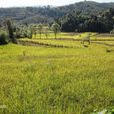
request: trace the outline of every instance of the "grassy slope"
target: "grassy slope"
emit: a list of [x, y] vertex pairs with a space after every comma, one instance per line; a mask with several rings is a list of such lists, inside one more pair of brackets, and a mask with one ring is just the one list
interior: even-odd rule
[[7, 109], [0, 109], [1, 112], [11, 113], [37, 113], [41, 114], [48, 113], [58, 113], [58, 114], [67, 112], [71, 114], [72, 113], [87, 113], [87, 114], [91, 112], [95, 109], [99, 110], [102, 109], [107, 108], [110, 106], [114, 106], [114, 79], [113, 81], [114, 73], [114, 52], [106, 53], [107, 46], [97, 44], [93, 44], [88, 48], [71, 49], [59, 48], [32, 47], [30, 46], [22, 46], [11, 44], [8, 45], [0, 46], [0, 88], [0, 105], [6, 105]]

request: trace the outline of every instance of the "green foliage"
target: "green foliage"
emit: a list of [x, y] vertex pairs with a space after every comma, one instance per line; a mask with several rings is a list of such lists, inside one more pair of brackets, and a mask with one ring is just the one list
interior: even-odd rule
[[65, 6], [57, 7], [49, 7], [51, 6], [43, 7], [35, 7], [19, 8], [0, 8], [0, 16], [1, 14], [0, 20], [3, 16], [5, 18], [7, 17], [12, 18], [18, 23], [26, 24], [37, 23], [41, 23], [46, 24], [53, 23], [54, 18], [58, 17], [62, 17], [69, 13], [73, 12], [74, 11], [81, 11], [83, 15], [84, 14], [88, 15], [93, 14], [98, 14], [98, 12], [101, 12], [114, 7], [114, 3], [100, 3], [89, 1], [87, 1], [85, 5], [85, 2], [80, 2], [78, 3]]
[[54, 23], [51, 28], [52, 28], [52, 30], [54, 33], [55, 35], [55, 39], [58, 32], [59, 33], [61, 29], [59, 24], [55, 23]]
[[14, 43], [18, 43], [16, 41], [16, 39], [14, 35], [14, 26], [11, 20], [12, 19], [6, 19], [5, 22], [7, 29], [7, 30], [9, 34], [10, 41]]
[[2, 30], [0, 30], [0, 44], [7, 44], [9, 41], [9, 36], [7, 32]]
[[28, 29], [26, 26], [22, 25], [20, 26], [16, 26], [16, 38], [22, 38], [27, 37], [27, 33]]
[[59, 22], [61, 26], [62, 24], [62, 31], [67, 32], [75, 32], [76, 29], [79, 32], [97, 32], [102, 33], [109, 32], [113, 29], [114, 21], [114, 8], [113, 8], [111, 9], [110, 9], [104, 12], [100, 13], [99, 14], [99, 15], [92, 14], [92, 15], [85, 16], [78, 12], [74, 12], [65, 16], [66, 17], [61, 17], [63, 18], [59, 19], [58, 24]]
[[40, 37], [41, 39], [41, 35], [43, 31], [43, 25], [42, 24], [38, 24], [37, 28], [38, 30], [39, 35], [40, 33]]
[[16, 38], [27, 38], [25, 37], [30, 38], [32, 38], [32, 34], [36, 34], [36, 31], [33, 24], [28, 25], [30, 26], [23, 26], [25, 25], [17, 26], [16, 27], [16, 31], [15, 35], [16, 33]]
[[27, 38], [32, 38], [32, 34], [31, 31], [27, 31]]
[[14, 33], [13, 28], [13, 26], [11, 20], [10, 19], [6, 19], [5, 22], [7, 27], [7, 31], [8, 29], [10, 39], [13, 40], [14, 38], [13, 31]]
[[49, 35], [49, 26], [45, 26], [43, 31], [45, 32], [43, 32], [45, 35], [47, 39]]

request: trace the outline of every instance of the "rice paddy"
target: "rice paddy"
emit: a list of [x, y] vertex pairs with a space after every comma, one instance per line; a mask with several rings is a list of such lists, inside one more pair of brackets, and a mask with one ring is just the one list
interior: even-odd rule
[[[20, 40], [37, 42], [47, 44], [59, 45], [73, 47], [80, 47], [78, 48], [57, 48], [49, 46], [48, 47], [44, 46], [37, 46], [39, 47], [31, 46], [25, 46], [13, 44], [4, 45], [0, 45], [0, 102], [0, 106], [5, 105], [5, 108], [0, 108], [0, 112], [4, 114], [13, 113], [18, 113], [41, 114], [85, 114], [96, 113], [101, 111], [105, 109], [110, 110], [114, 105], [114, 47], [102, 44], [92, 43], [88, 47], [84, 47], [79, 41], [59, 40], [44, 40], [36, 38], [35, 39], [33, 35], [33, 39], [20, 39]], [[68, 38], [67, 33], [62, 33], [64, 38]], [[109, 44], [114, 44], [114, 41], [105, 41]], [[81, 37], [85, 35], [87, 33], [83, 33]], [[107, 49], [111, 51], [109, 53]]]

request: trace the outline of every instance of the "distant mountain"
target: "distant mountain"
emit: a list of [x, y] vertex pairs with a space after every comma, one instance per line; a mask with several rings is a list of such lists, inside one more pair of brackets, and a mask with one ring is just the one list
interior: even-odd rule
[[17, 22], [20, 23], [25, 23], [23, 24], [30, 23], [52, 23], [54, 18], [59, 17], [65, 16], [66, 14], [71, 13], [74, 11], [80, 11], [83, 13], [81, 14], [89, 15], [94, 13], [94, 14], [108, 9], [110, 8], [114, 8], [114, 3], [100, 3], [89, 1], [85, 2], [81, 2], [65, 6], [58, 7], [46, 6], [41, 7], [37, 6], [33, 7], [27, 7], [23, 8], [25, 7], [17, 8], [0, 8], [0, 19], [5, 18], [11, 18]]
[[114, 2], [110, 3], [99, 3], [91, 1], [87, 1], [85, 2], [81, 2], [69, 5], [60, 7], [58, 8], [65, 11], [63, 12], [69, 12], [69, 13], [75, 10], [82, 11], [82, 13], [86, 14], [97, 13], [97, 12], [106, 10], [110, 8], [114, 8]]

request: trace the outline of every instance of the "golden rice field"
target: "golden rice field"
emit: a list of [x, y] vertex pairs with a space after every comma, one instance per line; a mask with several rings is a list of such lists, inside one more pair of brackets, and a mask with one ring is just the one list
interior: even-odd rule
[[[80, 38], [85, 36], [89, 34], [87, 32], [83, 33], [68, 33], [62, 32], [57, 34], [57, 38], [67, 38], [80, 39]], [[51, 38], [53, 39], [55, 36], [53, 32], [50, 32], [48, 35], [48, 37], [45, 37], [47, 36], [43, 33], [41, 36], [41, 38]], [[32, 38], [36, 38], [34, 39], [40, 38], [40, 34], [36, 34], [35, 36], [34, 34]], [[91, 36], [97, 35], [99, 33], [91, 33]], [[93, 36], [93, 38], [94, 38], [94, 37]]]
[[[102, 44], [91, 43], [88, 47], [84, 47], [79, 41], [59, 40], [23, 39], [21, 40], [28, 41], [40, 42], [42, 43], [67, 46], [80, 47], [78, 48], [58, 48], [42, 46], [37, 47], [33, 46], [25, 46], [13, 44], [4, 45], [0, 45], [0, 106], [5, 106], [5, 108], [0, 108], [0, 114], [8, 114], [12, 113], [16, 114], [20, 113], [27, 114], [92, 114], [90, 113], [97, 114], [101, 111], [105, 109], [109, 111], [114, 107], [114, 47], [109, 46]], [[108, 43], [114, 44], [114, 41], [105, 41]], [[108, 53], [107, 49], [110, 50]]]

